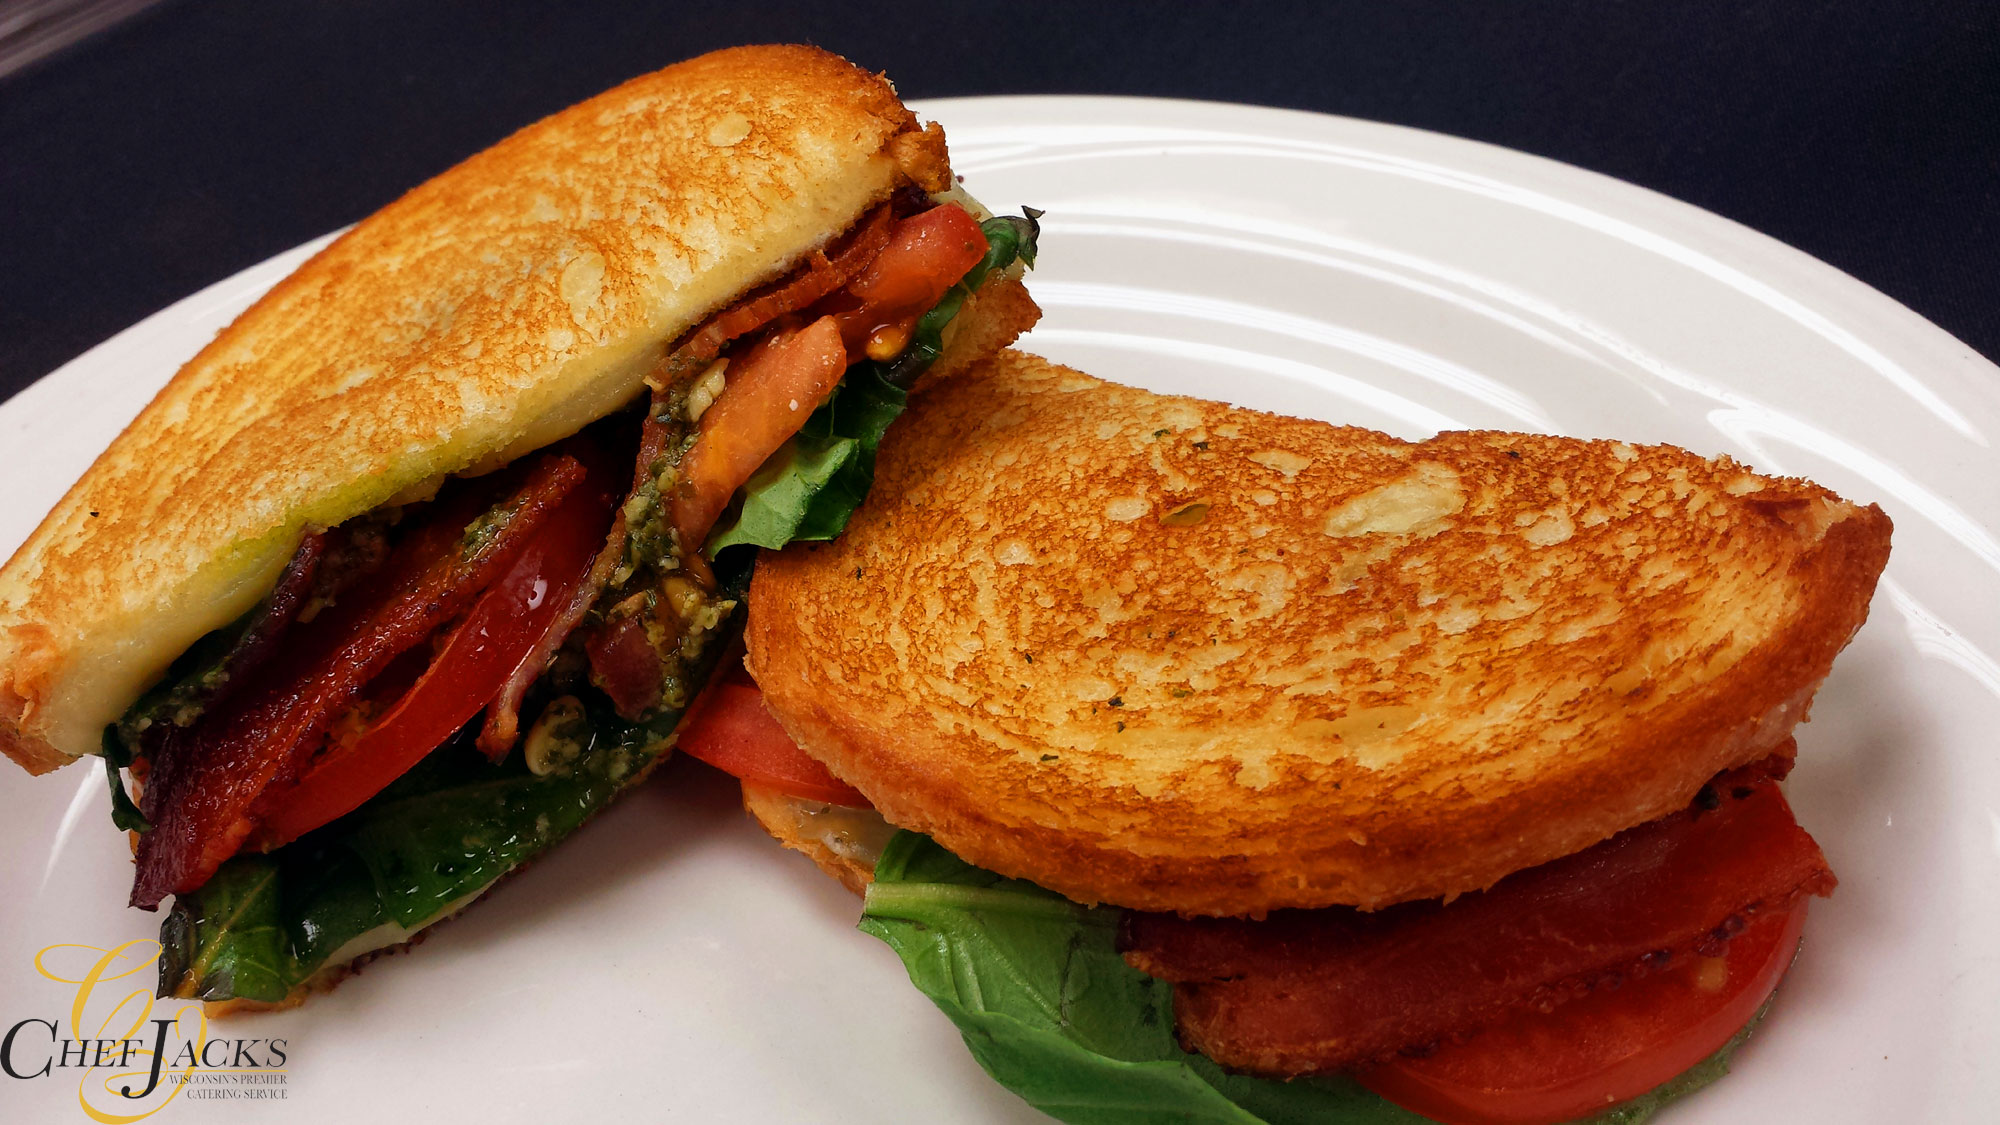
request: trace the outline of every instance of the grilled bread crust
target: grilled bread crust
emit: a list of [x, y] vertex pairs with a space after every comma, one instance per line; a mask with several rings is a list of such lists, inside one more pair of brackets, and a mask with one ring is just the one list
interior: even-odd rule
[[805, 749], [866, 795], [892, 824], [926, 832], [966, 860], [1086, 902], [1223, 917], [1347, 903], [1365, 908], [1471, 891], [1682, 807], [1714, 772], [1756, 759], [1785, 740], [1839, 651], [1861, 624], [1889, 546], [1890, 520], [1803, 480], [1770, 478], [1670, 447], [1491, 432], [1450, 432], [1422, 442], [1114, 386], [1017, 352], [921, 391], [885, 446], [872, 495], [841, 539], [765, 555], [749, 596], [748, 664], [774, 714]]
[[96, 748], [100, 731], [193, 640], [244, 613], [267, 589], [308, 526], [332, 526], [451, 474], [488, 469], [568, 434], [633, 399], [671, 341], [743, 291], [780, 275], [906, 182], [941, 191], [950, 181], [941, 132], [921, 130], [885, 80], [815, 48], [778, 45], [721, 51], [644, 76], [529, 127], [422, 185], [355, 227], [261, 299], [192, 360], [109, 448], [0, 571], [0, 750], [37, 773]]

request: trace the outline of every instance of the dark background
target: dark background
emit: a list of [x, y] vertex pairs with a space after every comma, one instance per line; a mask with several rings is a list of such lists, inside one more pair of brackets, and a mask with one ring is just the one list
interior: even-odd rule
[[889, 73], [907, 98], [1008, 93], [1115, 93], [1215, 99], [1325, 111], [1437, 130], [1553, 157], [1671, 194], [1789, 242], [1888, 293], [1982, 352], [2000, 360], [2000, 0], [1939, 3], [1483, 2], [931, 4], [839, 3], [449, 3], [420, 0], [176, 0], [0, 79], [0, 398], [171, 301], [297, 243], [363, 216], [419, 181], [523, 124], [633, 75], [718, 46], [754, 41], [807, 40]]

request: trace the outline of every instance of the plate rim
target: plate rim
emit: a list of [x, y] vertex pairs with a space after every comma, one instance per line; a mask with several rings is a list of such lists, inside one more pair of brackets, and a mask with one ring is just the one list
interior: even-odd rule
[[[1701, 239], [1704, 251], [1744, 255], [1749, 262], [1735, 265], [1769, 268], [1817, 289], [1812, 295], [1894, 336], [1894, 345], [1918, 350], [1936, 367], [1933, 373], [1952, 382], [2000, 428], [2000, 365], [1893, 297], [1848, 272], [1762, 231], [1672, 195], [1573, 163], [1493, 143], [1415, 126], [1310, 110], [1257, 104], [1168, 97], [1092, 94], [999, 94], [913, 99], [906, 103], [920, 118], [942, 122], [959, 117], [1003, 116], [1009, 108], [1079, 106], [1151, 116], [1167, 113], [1240, 117], [1309, 129], [1354, 129], [1392, 145], [1453, 150], [1494, 162], [1500, 170], [1563, 181], [1653, 217], [1688, 228], [1676, 237]], [[114, 342], [130, 336], [204, 298], [215, 297], [300, 255], [307, 257], [350, 228], [349, 224], [307, 239], [189, 293], [107, 337], [24, 386], [0, 404], [0, 425], [10, 419], [13, 405]]]
[[[1663, 213], [1673, 221], [1673, 238], [1705, 246], [1709, 238], [1745, 258], [1734, 267], [1748, 270], [1767, 265], [1788, 281], [1801, 276], [1815, 289], [1804, 295], [1829, 315], [1853, 313], [1872, 331], [1886, 335], [1875, 346], [1907, 349], [1911, 362], [1954, 385], [1953, 404], [1968, 409], [1967, 399], [1957, 390], [1972, 390], [1969, 405], [1985, 428], [2000, 428], [2000, 397], [1975, 393], [1981, 385], [2000, 391], [2000, 367], [1903, 304], [1847, 273], [1773, 237], [1669, 195], [1569, 163], [1484, 142], [1413, 127], [1317, 112], [1237, 103], [1098, 95], [996, 95], [975, 97], [913, 100], [909, 105], [922, 116], [946, 121], [1007, 113], [1013, 107], [1085, 105], [1152, 115], [1193, 111], [1316, 128], [1356, 129], [1392, 144], [1469, 151], [1496, 163], [1499, 175], [1516, 166], [1535, 177], [1585, 184], [1617, 206], [1632, 206], [1637, 214]], [[0, 405], [0, 434], [9, 423], [55, 407], [40, 400], [60, 392], [65, 373], [103, 361], [102, 353], [119, 341], [163, 330], [168, 318], [179, 317], [274, 274], [273, 281], [339, 233], [334, 231], [303, 242], [190, 293], [119, 331], [31, 383]], [[1991, 520], [2000, 499], [1957, 490], [1946, 494], [1986, 520]]]

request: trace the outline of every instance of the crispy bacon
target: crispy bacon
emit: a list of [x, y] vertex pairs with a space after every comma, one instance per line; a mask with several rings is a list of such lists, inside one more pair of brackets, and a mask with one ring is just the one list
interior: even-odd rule
[[1583, 852], [1510, 876], [1491, 889], [1452, 901], [1407, 904], [1370, 914], [1343, 908], [1275, 913], [1261, 922], [1127, 914], [1120, 940], [1128, 961], [1147, 973], [1176, 983], [1175, 1012], [1184, 1043], [1224, 1065], [1284, 1075], [1337, 1071], [1460, 1036], [1515, 1010], [1550, 1007], [1629, 974], [1656, 971], [1692, 952], [1711, 956], [1755, 912], [1785, 909], [1805, 895], [1828, 895], [1836, 882], [1814, 840], [1797, 825], [1776, 782], [1754, 770], [1721, 777], [1710, 790], [1716, 801], [1634, 828]]
[[[529, 653], [524, 657], [486, 709], [476, 745], [490, 760], [500, 761], [518, 738], [520, 707], [526, 695], [570, 635], [597, 602], [624, 557], [627, 540], [623, 502], [615, 511], [605, 542], [562, 611], [555, 616]], [[649, 414], [640, 435], [638, 462], [632, 486], [635, 490], [644, 478], [645, 466], [658, 456], [664, 444], [665, 430], [655, 424]], [[628, 428], [599, 428], [599, 435], [616, 435], [616, 440], [605, 442], [607, 457], [628, 449], [632, 437]]]
[[514, 561], [539, 523], [584, 476], [583, 466], [567, 455], [550, 455], [540, 460], [509, 499], [487, 517], [486, 527], [467, 529], [491, 501], [491, 485], [479, 482], [427, 510], [423, 525], [410, 530], [377, 576], [312, 621], [287, 632], [284, 651], [255, 670], [251, 683], [189, 728], [172, 730], [153, 756], [143, 810], [155, 827], [140, 838], [132, 905], [152, 910], [167, 894], [189, 891], [202, 884], [255, 830], [257, 801], [273, 786], [297, 777], [329, 722], [358, 697], [373, 677], [460, 612]]
[[659, 702], [663, 691], [660, 659], [648, 636], [644, 621], [637, 614], [618, 618], [592, 634], [585, 643], [597, 685], [612, 701], [619, 714], [630, 717], [638, 716]]
[[784, 278], [757, 291], [704, 321], [675, 350], [676, 366], [684, 371], [713, 360], [730, 341], [756, 330], [786, 314], [800, 310], [843, 287], [860, 274], [889, 241], [893, 216], [891, 204], [883, 204], [866, 216], [829, 253], [825, 250], [815, 251], [805, 263]]
[[[642, 653], [623, 646], [616, 650], [623, 659], [599, 655], [613, 650], [607, 647], [609, 626], [599, 626], [583, 639], [596, 682], [637, 683], [642, 677], [657, 685], [649, 691], [634, 689], [622, 702], [614, 696], [614, 705], [628, 717], [639, 714], [625, 705], [641, 699], [647, 707], [659, 697], [662, 661], [648, 644]], [[563, 633], [548, 650], [549, 656], [611, 586], [625, 558], [629, 538], [628, 515], [632, 503], [630, 495], [616, 513], [607, 543], [559, 624]], [[655, 476], [655, 467], [682, 431], [682, 423], [668, 419], [664, 388], [656, 388], [644, 419], [632, 486], [633, 495]], [[512, 731], [518, 728], [518, 706], [533, 678], [510, 682], [490, 711], [480, 736], [482, 747], [504, 736], [511, 741]]]
[[[297, 616], [317, 586], [322, 560], [327, 555], [328, 535], [323, 532], [313, 532], [306, 535], [269, 596], [260, 607], [257, 617], [232, 648], [223, 665], [225, 683], [244, 670], [256, 667], [269, 656], [275, 639]], [[211, 704], [219, 699], [219, 695], [210, 699]]]
[[[629, 537], [627, 513], [632, 495], [654, 476], [654, 466], [680, 434], [680, 425], [664, 418], [663, 392], [657, 390], [643, 421], [630, 491], [615, 513], [607, 539], [564, 611], [553, 621], [541, 641], [514, 672], [488, 709], [477, 742], [481, 750], [496, 760], [510, 748], [518, 734], [520, 706], [526, 694], [573, 631], [579, 626], [609, 587], [625, 559]], [[654, 655], [643, 674], [659, 680], [659, 659]], [[594, 635], [585, 639], [587, 656], [598, 641]]]
[[[219, 706], [270, 656], [274, 640], [289, 627], [313, 595], [327, 551], [328, 535], [323, 532], [308, 532], [282, 572], [271, 594], [259, 605], [252, 620], [219, 663], [216, 671], [186, 703], [206, 711]], [[173, 728], [170, 722], [151, 725], [141, 736], [149, 755], [155, 752]]]

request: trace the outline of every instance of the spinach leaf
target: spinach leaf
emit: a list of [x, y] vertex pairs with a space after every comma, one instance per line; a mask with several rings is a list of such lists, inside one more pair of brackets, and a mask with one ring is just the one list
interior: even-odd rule
[[[997, 1081], [1046, 1113], [1080, 1125], [1122, 1125], [1172, 1120], [1251, 1125], [1301, 1125], [1312, 1122], [1346, 1125], [1412, 1125], [1428, 1120], [1379, 1098], [1345, 1076], [1278, 1081], [1226, 1073], [1209, 1059], [1180, 1050], [1173, 1033], [1172, 987], [1129, 967], [1115, 950], [1116, 909], [1082, 907], [1037, 886], [973, 867], [922, 835], [901, 831], [888, 843], [878, 863], [859, 927], [894, 948], [915, 984], [954, 1021], [975, 1058]], [[1591, 1125], [1641, 1125], [1663, 1105], [1726, 1074], [1728, 1057], [1752, 1030], [1748, 1026], [1717, 1054], [1650, 1093], [1592, 1118]]]
[[831, 540], [841, 532], [872, 486], [876, 455], [882, 436], [907, 403], [907, 389], [941, 355], [944, 331], [969, 297], [993, 274], [1019, 261], [1033, 266], [1040, 212], [1026, 207], [1027, 216], [991, 218], [981, 225], [988, 242], [988, 253], [920, 319], [904, 352], [885, 362], [865, 361], [850, 368], [832, 395], [808, 419], [801, 431], [774, 455], [746, 482], [742, 504], [719, 523], [703, 549], [711, 559], [727, 548], [746, 544], [776, 549], [794, 540]]

